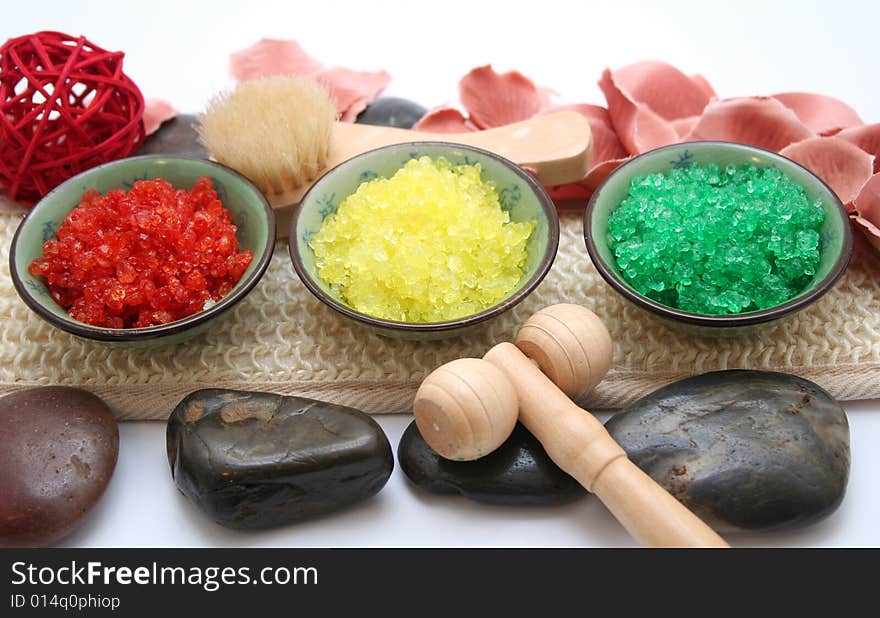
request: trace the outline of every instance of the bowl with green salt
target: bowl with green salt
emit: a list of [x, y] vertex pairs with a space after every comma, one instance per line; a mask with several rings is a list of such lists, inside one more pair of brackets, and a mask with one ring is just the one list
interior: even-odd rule
[[846, 209], [831, 189], [817, 176], [799, 164], [776, 153], [748, 145], [726, 142], [690, 142], [658, 148], [634, 158], [614, 171], [594, 193], [585, 211], [584, 234], [587, 250], [599, 273], [615, 291], [665, 324], [702, 336], [741, 335], [804, 309], [832, 288], [849, 263], [853, 242]]
[[378, 334], [407, 339], [437, 339], [464, 334], [506, 312], [529, 295], [549, 271], [559, 244], [559, 223], [554, 204], [542, 186], [523, 169], [496, 154], [476, 148], [444, 142], [418, 142], [386, 146], [349, 159], [321, 177], [305, 195], [291, 222], [289, 249], [295, 271], [309, 291], [331, 309]]

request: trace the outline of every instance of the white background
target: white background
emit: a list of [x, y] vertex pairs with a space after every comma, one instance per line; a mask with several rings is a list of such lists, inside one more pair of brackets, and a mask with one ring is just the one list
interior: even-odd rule
[[[559, 93], [559, 102], [605, 103], [596, 83], [603, 69], [654, 58], [667, 61], [687, 72], [704, 74], [722, 97], [808, 90], [834, 95], [852, 105], [866, 122], [880, 122], [876, 28], [880, 20], [880, 2], [838, 0], [787, 2], [705, 0], [701, 2], [563, 2], [547, 0], [520, 2], [425, 0], [419, 2], [159, 1], [144, 2], [45, 0], [39, 3], [4, 2], [0, 28], [0, 40], [45, 28], [85, 35], [101, 47], [126, 51], [125, 69], [148, 97], [166, 98], [184, 112], [197, 112], [215, 91], [229, 85], [228, 56], [263, 37], [294, 38], [323, 63], [365, 70], [386, 69], [394, 79], [385, 94], [409, 97], [428, 107], [457, 101], [457, 80], [472, 67], [492, 62], [497, 70], [516, 69]], [[478, 505], [459, 498], [433, 496], [412, 488], [398, 467], [379, 496], [341, 512], [315, 521], [259, 533], [230, 532], [203, 518], [173, 487], [165, 457], [164, 423], [124, 423], [121, 427], [120, 461], [108, 491], [85, 524], [62, 543], [69, 546], [624, 546], [633, 544], [593, 496], [560, 508], [504, 508]], [[831, 518], [804, 530], [785, 533], [730, 536], [734, 546], [880, 546], [880, 502], [875, 475], [880, 468], [880, 401], [847, 403], [852, 435], [852, 473], [845, 502]], [[394, 449], [409, 417], [379, 417]]]

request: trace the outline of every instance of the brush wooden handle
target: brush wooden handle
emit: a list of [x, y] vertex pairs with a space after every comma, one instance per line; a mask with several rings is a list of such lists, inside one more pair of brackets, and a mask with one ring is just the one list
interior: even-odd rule
[[[550, 186], [580, 181], [585, 177], [592, 161], [593, 141], [589, 124], [581, 114], [571, 111], [559, 111], [535, 117], [528, 120], [487, 130], [462, 133], [433, 133], [386, 127], [339, 122], [334, 125], [326, 171], [361, 153], [384, 146], [408, 142], [441, 141], [478, 147], [502, 156], [521, 166], [528, 167], [544, 185]], [[298, 203], [317, 178], [296, 189], [285, 193], [266, 195], [271, 205], [277, 209]]]
[[625, 453], [595, 417], [577, 406], [527, 357], [514, 344], [502, 343], [493, 348], [483, 357], [502, 371], [514, 387], [519, 401], [519, 419], [540, 442], [554, 462], [600, 499], [633, 537], [643, 545], [654, 547], [728, 547], [727, 543], [707, 525], [628, 459]]

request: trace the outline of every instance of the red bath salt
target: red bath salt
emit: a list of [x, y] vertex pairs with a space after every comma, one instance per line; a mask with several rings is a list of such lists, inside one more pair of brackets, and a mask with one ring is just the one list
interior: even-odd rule
[[92, 325], [113, 328], [135, 328], [168, 323], [199, 312], [231, 291], [253, 260], [252, 250], [240, 251], [231, 214], [222, 204], [208, 177], [198, 178], [191, 191], [176, 189], [163, 179], [136, 182], [130, 191], [116, 190], [103, 195], [93, 190], [88, 192], [62, 223], [56, 236], [43, 244], [43, 256], [30, 263], [29, 272], [45, 279], [53, 299], [66, 309], [72, 318]]

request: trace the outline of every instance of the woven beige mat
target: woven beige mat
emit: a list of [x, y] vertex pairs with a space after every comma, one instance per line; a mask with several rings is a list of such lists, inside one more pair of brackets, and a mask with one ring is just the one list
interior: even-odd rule
[[580, 213], [564, 213], [561, 218], [560, 250], [550, 273], [535, 292], [517, 307], [470, 337], [434, 342], [402, 342], [373, 335], [326, 308], [303, 287], [292, 269], [285, 242], [280, 241], [272, 262], [260, 284], [208, 333], [175, 347], [150, 350], [128, 350], [80, 340], [44, 323], [19, 300], [9, 277], [8, 250], [20, 216], [0, 213], [0, 318], [3, 330], [0, 345], [0, 394], [36, 385], [60, 384], [80, 386], [105, 398], [120, 419], [164, 419], [187, 392], [206, 387], [237, 388], [303, 395], [349, 405], [371, 413], [407, 413], [420, 380], [439, 364], [464, 356], [481, 356], [492, 344], [512, 338], [518, 326], [537, 309], [555, 302], [574, 302], [594, 309], [610, 328], [615, 345], [613, 369], [584, 403], [594, 409], [620, 407], [669, 382], [696, 373], [727, 368], [756, 368], [786, 371], [816, 381], [841, 400], [880, 397], [880, 260], [861, 250], [836, 288], [798, 316], [753, 335], [732, 339], [703, 339], [667, 330], [619, 297], [597, 274], [584, 248]]

